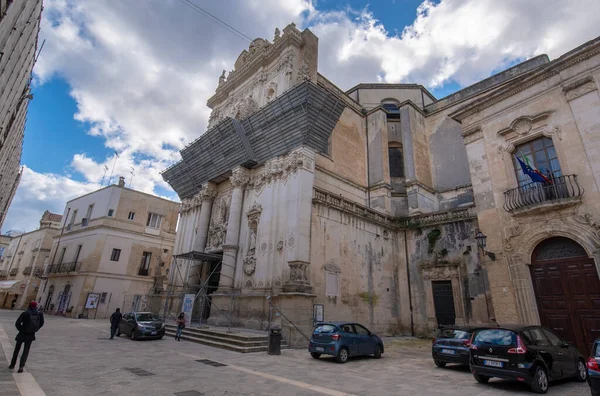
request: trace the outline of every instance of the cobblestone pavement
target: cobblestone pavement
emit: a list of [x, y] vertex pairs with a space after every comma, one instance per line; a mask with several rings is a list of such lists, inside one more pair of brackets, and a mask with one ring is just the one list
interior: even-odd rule
[[[27, 368], [48, 396], [95, 395], [177, 395], [181, 396], [262, 395], [411, 395], [445, 396], [530, 395], [529, 389], [524, 385], [492, 379], [488, 385], [477, 384], [467, 369], [458, 367], [436, 368], [430, 357], [430, 342], [425, 340], [389, 340], [386, 344], [386, 352], [381, 360], [370, 358], [357, 358], [341, 366], [329, 358], [313, 360], [305, 350], [284, 350], [281, 356], [270, 356], [265, 353], [241, 354], [168, 338], [156, 341], [132, 341], [123, 337], [109, 341], [109, 321], [67, 319], [49, 316], [32, 347]], [[548, 395], [577, 396], [590, 395], [588, 385], [564, 380], [550, 387]], [[0, 323], [14, 344], [16, 312], [0, 311]], [[217, 368], [197, 361], [203, 359], [209, 359], [226, 365]], [[0, 381], [3, 381], [6, 368], [0, 368]], [[152, 375], [143, 375], [134, 369], [141, 369]], [[2, 391], [4, 383], [0, 382], [0, 396], [4, 395]]]

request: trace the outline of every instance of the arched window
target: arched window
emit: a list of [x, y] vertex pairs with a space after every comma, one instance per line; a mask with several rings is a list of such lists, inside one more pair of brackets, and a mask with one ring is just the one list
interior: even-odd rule
[[403, 153], [402, 144], [398, 142], [390, 142], [388, 146], [389, 166], [390, 173], [390, 177], [395, 178], [401, 178], [405, 177], [404, 170]]

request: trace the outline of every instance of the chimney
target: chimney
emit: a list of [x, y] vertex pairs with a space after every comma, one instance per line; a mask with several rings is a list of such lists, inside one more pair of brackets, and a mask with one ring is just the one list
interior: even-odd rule
[[118, 187], [125, 187], [125, 178], [122, 176], [119, 177]]

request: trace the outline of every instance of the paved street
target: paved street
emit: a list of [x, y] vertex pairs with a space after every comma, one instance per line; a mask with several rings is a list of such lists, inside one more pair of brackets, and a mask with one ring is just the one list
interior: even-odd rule
[[[265, 353], [253, 354], [241, 354], [168, 338], [158, 341], [131, 341], [125, 337], [109, 341], [108, 321], [70, 319], [47, 316], [46, 326], [42, 329], [32, 347], [27, 368], [46, 395], [66, 396], [127, 394], [132, 395], [177, 395], [181, 396], [210, 395], [430, 395], [529, 395], [528, 387], [493, 379], [488, 386], [476, 383], [466, 368], [439, 369], [435, 367], [429, 356], [430, 341], [425, 340], [392, 340], [386, 344], [386, 352], [380, 361], [369, 358], [354, 359], [342, 366], [327, 358], [314, 361], [305, 350], [284, 350], [281, 356], [270, 356]], [[587, 384], [565, 381], [550, 387], [548, 395], [590, 395]], [[0, 356], [0, 396], [19, 394], [7, 373], [6, 361]], [[1, 310], [0, 323], [13, 345], [16, 332], [14, 325], [18, 312]], [[195, 361], [208, 359], [227, 365], [218, 367]], [[22, 387], [33, 390], [20, 393], [26, 395], [36, 394], [30, 383], [25, 383]], [[136, 369], [141, 369], [151, 375], [141, 375]], [[13, 379], [23, 374], [14, 373]]]

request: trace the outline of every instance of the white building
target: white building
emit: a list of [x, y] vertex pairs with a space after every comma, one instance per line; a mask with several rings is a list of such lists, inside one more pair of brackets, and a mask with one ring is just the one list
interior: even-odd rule
[[[118, 185], [112, 185], [72, 200], [66, 204], [60, 233], [55, 237], [49, 261], [44, 272], [45, 279], [38, 294], [38, 300], [47, 312], [74, 317], [82, 314], [97, 318], [109, 317], [115, 308], [128, 309], [142, 295], [146, 295], [154, 289], [161, 289], [166, 275], [173, 248], [178, 212], [178, 203], [126, 188], [122, 177]], [[99, 303], [97, 309], [86, 309], [85, 304], [90, 293], [99, 294]]]

